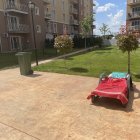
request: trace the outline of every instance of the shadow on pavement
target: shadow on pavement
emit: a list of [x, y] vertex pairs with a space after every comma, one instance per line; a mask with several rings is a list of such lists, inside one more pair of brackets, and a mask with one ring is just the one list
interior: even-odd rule
[[41, 76], [43, 75], [39, 74], [30, 74], [32, 75], [27, 75], [27, 77], [34, 78]]
[[132, 90], [129, 96], [129, 100], [127, 105], [126, 108], [124, 108], [119, 100], [115, 99], [102, 97], [98, 99], [98, 101], [94, 103], [95, 106], [99, 106], [104, 107], [108, 109], [117, 110], [121, 111], [130, 112], [134, 111], [133, 108], [134, 93], [135, 91], [136, 93], [136, 91], [135, 87], [133, 92]]

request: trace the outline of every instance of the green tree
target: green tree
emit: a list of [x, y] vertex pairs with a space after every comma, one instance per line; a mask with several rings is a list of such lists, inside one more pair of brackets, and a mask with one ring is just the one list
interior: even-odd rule
[[137, 38], [133, 35], [119, 35], [117, 38], [117, 45], [119, 48], [123, 53], [127, 52], [128, 54], [128, 73], [130, 73], [130, 53], [134, 50], [135, 50], [139, 47], [138, 44], [139, 44]]
[[101, 27], [99, 29], [104, 38], [105, 38], [105, 35], [110, 32], [110, 28], [108, 27], [109, 26], [103, 23]]
[[85, 49], [87, 46], [86, 45], [87, 43], [86, 42], [87, 36], [92, 29], [93, 21], [93, 16], [91, 15], [86, 17], [81, 21], [80, 26], [81, 24], [82, 34], [84, 36], [85, 40]]

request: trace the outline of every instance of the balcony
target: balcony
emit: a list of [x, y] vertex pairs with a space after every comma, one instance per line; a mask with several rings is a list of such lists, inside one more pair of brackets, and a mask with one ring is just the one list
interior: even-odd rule
[[133, 31], [131, 32], [140, 31], [140, 25], [136, 25], [134, 26], [130, 26], [128, 27], [128, 31]]
[[50, 4], [50, 0], [43, 0], [44, 3], [49, 4]]
[[75, 25], [79, 26], [77, 25], [79, 25], [78, 20], [70, 20], [70, 24]]
[[72, 3], [78, 4], [78, 0], [71, 0]]
[[135, 6], [139, 4], [140, 4], [140, 0], [129, 0], [128, 3], [129, 6]]
[[51, 18], [52, 18], [50, 13], [45, 13], [45, 19], [47, 20], [51, 20]]
[[133, 19], [140, 18], [140, 12], [135, 12], [131, 13], [128, 13], [127, 19], [130, 20], [128, 19]]
[[78, 10], [74, 8], [71, 8], [70, 11], [70, 13], [74, 14], [78, 14]]
[[10, 24], [8, 27], [8, 31], [11, 33], [29, 33], [30, 31], [29, 32], [29, 28], [30, 30], [29, 25], [21, 24]]
[[14, 12], [24, 14], [28, 14], [28, 6], [25, 4], [23, 4], [11, 2], [12, 3], [6, 3], [5, 8], [6, 11], [9, 12]]

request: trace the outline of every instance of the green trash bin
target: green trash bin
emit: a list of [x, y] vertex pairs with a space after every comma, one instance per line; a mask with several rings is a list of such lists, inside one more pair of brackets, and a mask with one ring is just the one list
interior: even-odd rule
[[31, 53], [29, 52], [20, 52], [15, 55], [18, 57], [18, 61], [20, 69], [20, 74], [22, 75], [26, 75], [33, 74], [33, 71], [31, 69]]

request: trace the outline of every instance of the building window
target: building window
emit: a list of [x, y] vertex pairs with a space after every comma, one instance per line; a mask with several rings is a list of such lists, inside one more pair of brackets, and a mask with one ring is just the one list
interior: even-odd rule
[[39, 15], [39, 7], [35, 7], [35, 15]]
[[55, 10], [52, 11], [52, 17], [54, 21], [55, 19]]
[[67, 25], [64, 24], [63, 27], [63, 34], [66, 35], [68, 34], [68, 29]]
[[65, 9], [65, 5], [64, 0], [62, 0], [62, 8], [63, 12]]
[[15, 0], [7, 0], [7, 4], [10, 6], [15, 6]]
[[36, 25], [36, 29], [37, 33], [41, 33], [41, 26], [40, 25]]
[[132, 7], [132, 12], [140, 12], [140, 7], [134, 7], [133, 9]]
[[47, 24], [47, 32], [50, 33], [51, 33], [51, 23], [49, 21]]
[[55, 3], [55, 0], [53, 0], [52, 2], [53, 8], [56, 4]]
[[63, 20], [65, 23], [65, 14], [63, 14]]
[[11, 36], [10, 38], [11, 50], [19, 50], [21, 46], [21, 38], [17, 36]]
[[57, 24], [55, 22], [53, 25], [53, 29], [54, 33], [57, 33]]
[[140, 25], [140, 21], [138, 20], [134, 20], [136, 21], [132, 21], [132, 26], [136, 26]]

